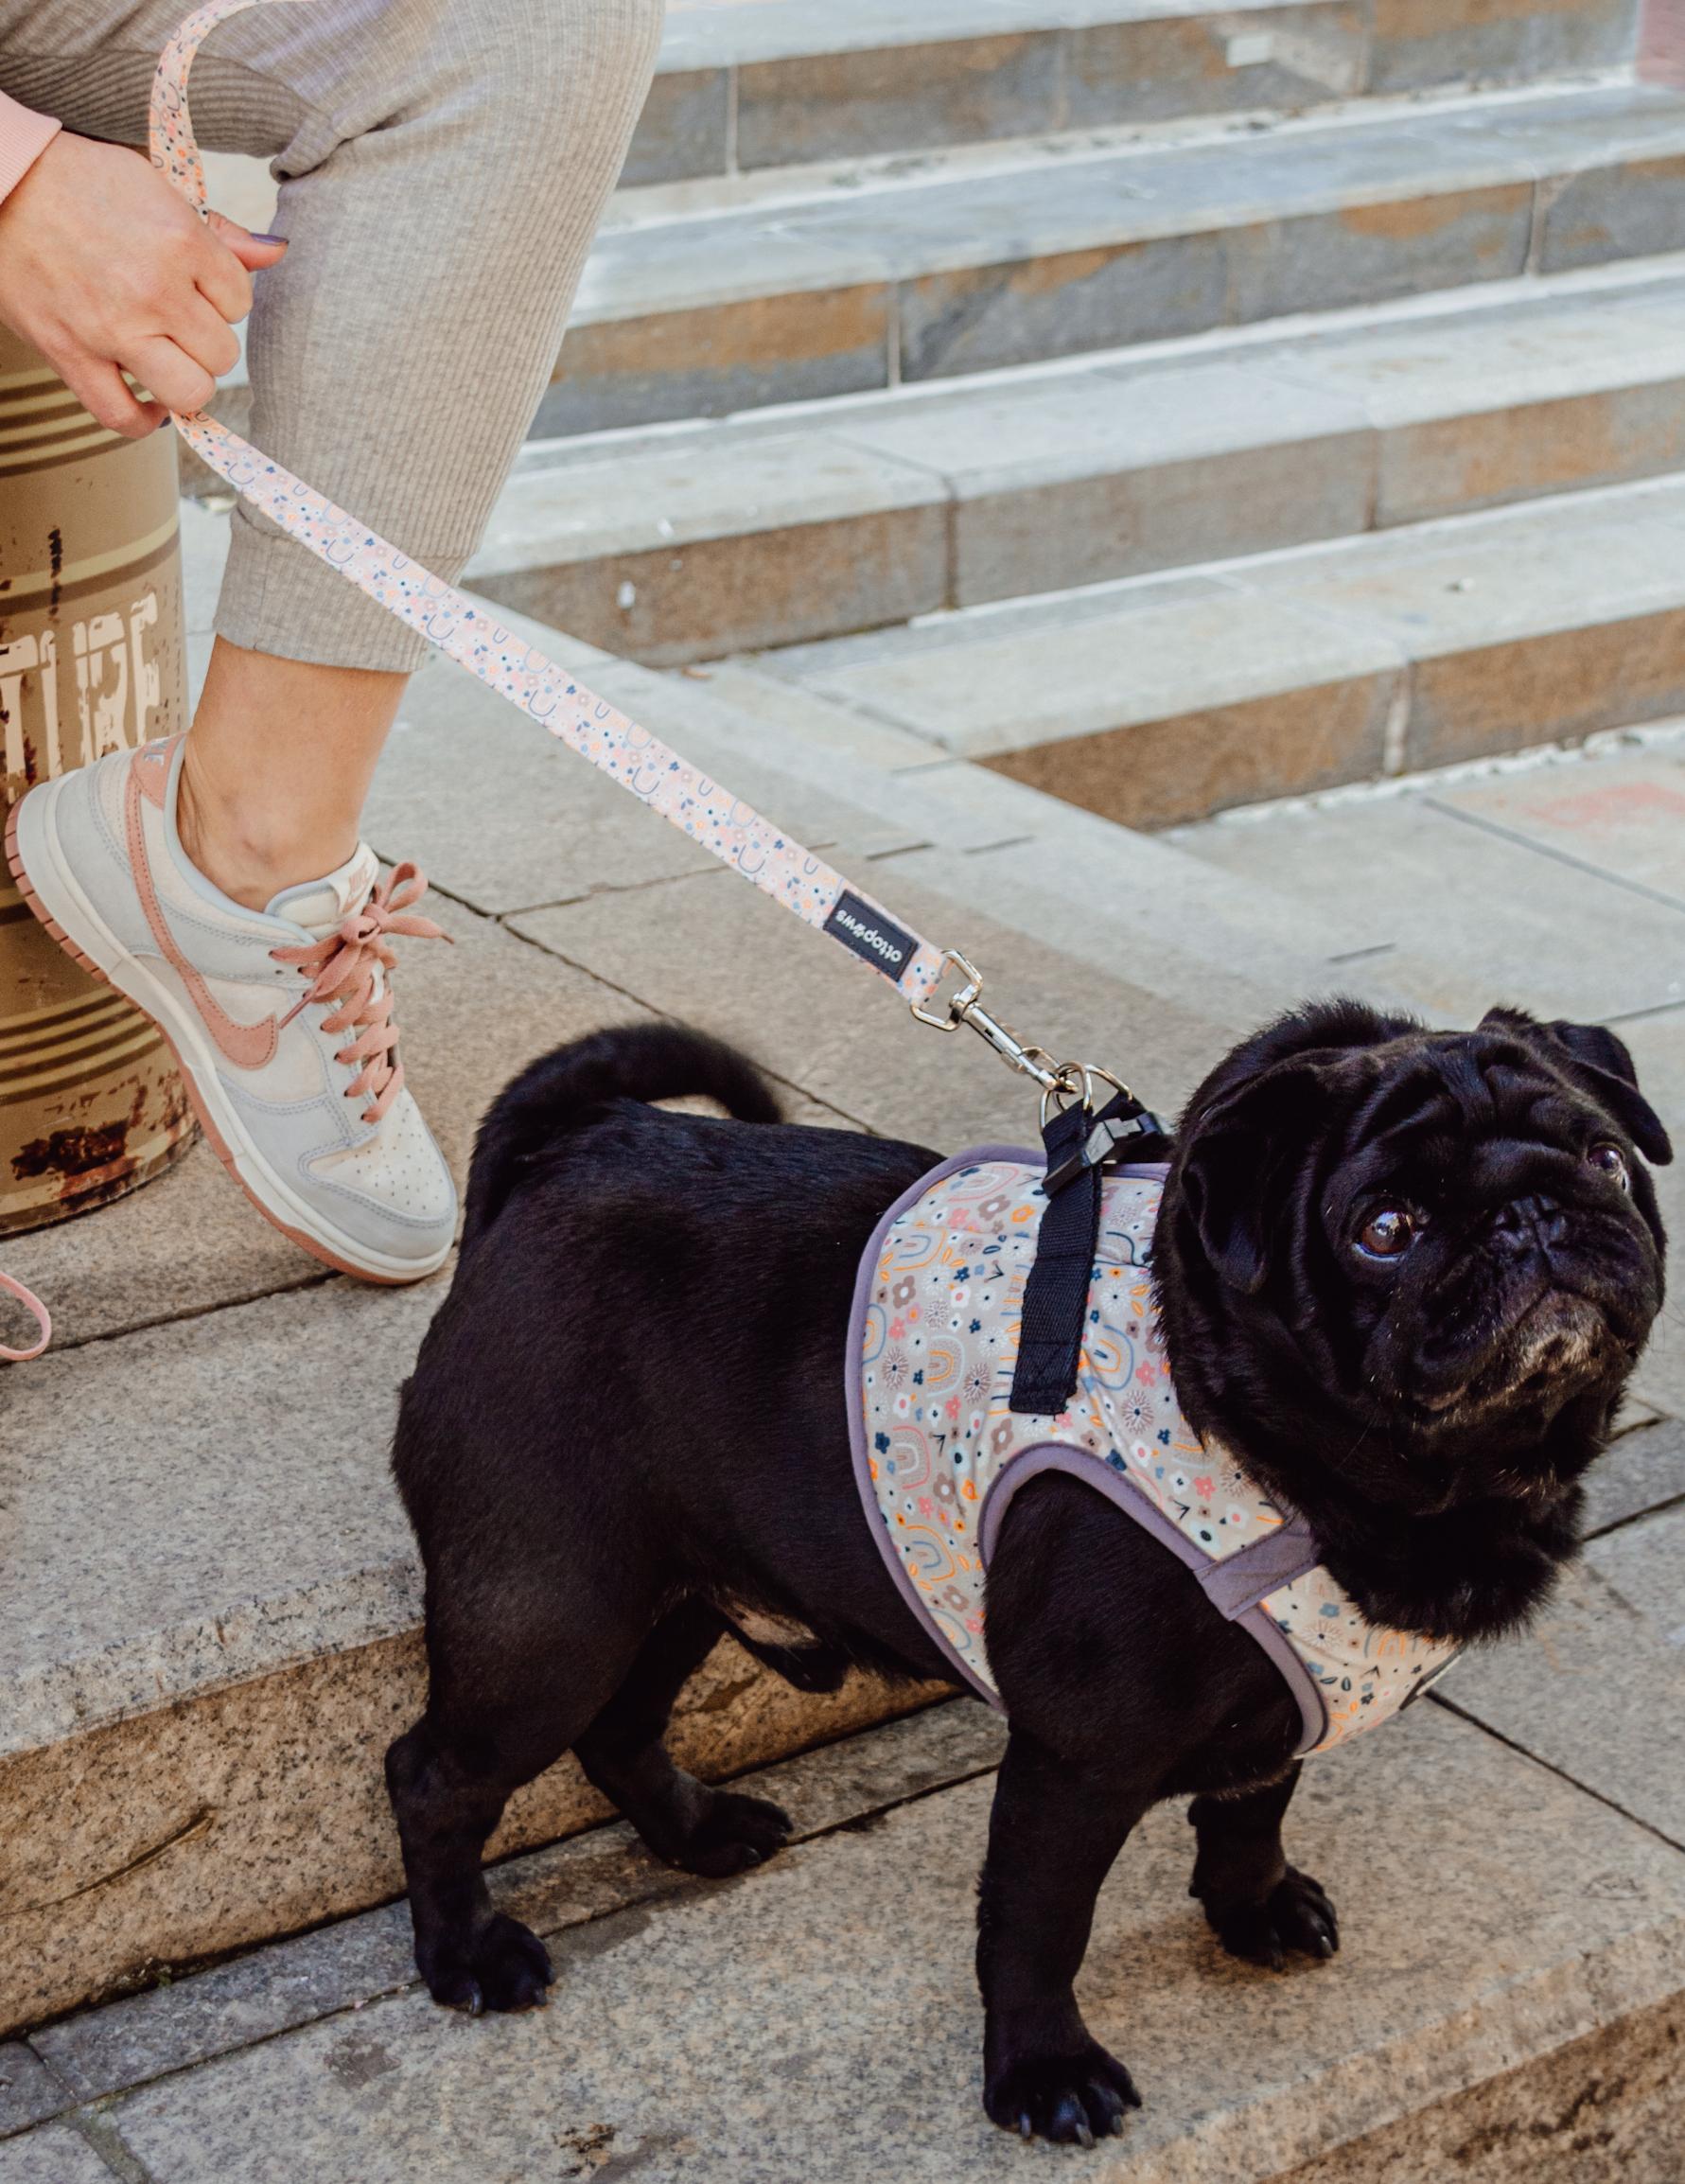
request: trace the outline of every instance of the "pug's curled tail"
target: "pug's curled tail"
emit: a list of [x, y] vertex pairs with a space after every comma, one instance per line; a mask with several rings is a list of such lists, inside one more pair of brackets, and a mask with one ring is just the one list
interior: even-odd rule
[[745, 1123], [775, 1123], [782, 1119], [779, 1104], [764, 1076], [748, 1058], [720, 1040], [681, 1025], [649, 1024], [607, 1029], [553, 1050], [531, 1065], [500, 1094], [479, 1128], [468, 1181], [464, 1237], [465, 1248], [497, 1218], [526, 1164], [542, 1154], [560, 1136], [600, 1115], [606, 1105], [621, 1099], [650, 1102], [691, 1096], [711, 1099]]

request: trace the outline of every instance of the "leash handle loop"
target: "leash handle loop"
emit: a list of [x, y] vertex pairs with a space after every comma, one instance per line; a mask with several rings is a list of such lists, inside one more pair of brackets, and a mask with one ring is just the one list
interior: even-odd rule
[[28, 1362], [40, 1356], [47, 1347], [52, 1336], [52, 1323], [46, 1308], [24, 1283], [0, 1270], [0, 1290], [19, 1302], [33, 1315], [39, 1330], [38, 1340], [28, 1348], [17, 1349], [0, 1345], [0, 1360], [14, 1363]]

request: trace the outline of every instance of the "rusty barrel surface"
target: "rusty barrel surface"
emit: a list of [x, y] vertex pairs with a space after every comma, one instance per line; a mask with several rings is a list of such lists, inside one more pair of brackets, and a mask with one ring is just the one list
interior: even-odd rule
[[[39, 356], [0, 327], [0, 819], [29, 784], [185, 725], [187, 699], [174, 433], [167, 430], [132, 443], [100, 428]], [[109, 1200], [155, 1174], [184, 1148], [191, 1134], [190, 1113], [168, 1050], [144, 1015], [64, 955], [32, 916], [0, 859], [0, 1232], [39, 1225]]]

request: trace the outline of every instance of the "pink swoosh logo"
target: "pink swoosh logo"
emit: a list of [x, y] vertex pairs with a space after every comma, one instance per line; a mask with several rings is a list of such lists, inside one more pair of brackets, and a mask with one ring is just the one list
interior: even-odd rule
[[261, 1068], [272, 1058], [278, 1043], [279, 1022], [273, 1014], [257, 1025], [239, 1025], [221, 1008], [196, 969], [184, 957], [168, 928], [158, 897], [146, 849], [141, 803], [143, 795], [162, 810], [165, 794], [167, 746], [139, 752], [130, 767], [125, 791], [126, 836], [137, 893], [149, 928], [163, 956], [180, 977], [218, 1049], [232, 1066], [248, 1071]]

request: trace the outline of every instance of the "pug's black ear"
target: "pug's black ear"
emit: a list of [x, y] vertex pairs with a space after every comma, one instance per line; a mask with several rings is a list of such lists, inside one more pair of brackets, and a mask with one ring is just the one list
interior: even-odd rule
[[1261, 1290], [1269, 1274], [1272, 1235], [1280, 1207], [1281, 1187], [1295, 1150], [1307, 1142], [1313, 1118], [1323, 1110], [1323, 1074], [1315, 1066], [1296, 1061], [1268, 1071], [1224, 1097], [1197, 1118], [1185, 1118], [1178, 1165], [1179, 1189], [1209, 1263], [1227, 1285], [1250, 1296]]
[[1635, 1064], [1625, 1044], [1606, 1027], [1557, 1020], [1543, 1024], [1518, 1011], [1494, 1009], [1482, 1020], [1481, 1030], [1506, 1031], [1543, 1051], [1598, 1101], [1627, 1133], [1640, 1152], [1654, 1165], [1668, 1165], [1673, 1159], [1672, 1142], [1659, 1116], [1639, 1089]]

